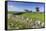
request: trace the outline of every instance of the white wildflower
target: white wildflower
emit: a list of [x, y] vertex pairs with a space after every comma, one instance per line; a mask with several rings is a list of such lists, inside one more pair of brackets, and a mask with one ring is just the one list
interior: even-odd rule
[[30, 20], [28, 18], [25, 20]]

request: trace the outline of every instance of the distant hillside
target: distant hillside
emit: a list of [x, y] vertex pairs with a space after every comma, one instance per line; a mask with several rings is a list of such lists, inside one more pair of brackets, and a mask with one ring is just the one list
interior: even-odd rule
[[19, 16], [23, 16], [34, 19], [34, 18], [38, 19], [42, 21], [44, 21], [44, 13], [37, 13], [39, 14], [35, 13], [25, 13]]

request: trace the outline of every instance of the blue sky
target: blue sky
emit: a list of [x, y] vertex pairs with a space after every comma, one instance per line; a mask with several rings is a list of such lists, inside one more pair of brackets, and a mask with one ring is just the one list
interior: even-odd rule
[[22, 11], [24, 11], [26, 9], [30, 11], [32, 10], [34, 12], [37, 10], [34, 8], [39, 7], [40, 12], [44, 12], [44, 3], [28, 3], [16, 2], [10, 2], [9, 0], [8, 5], [8, 11], [19, 11], [17, 12]]

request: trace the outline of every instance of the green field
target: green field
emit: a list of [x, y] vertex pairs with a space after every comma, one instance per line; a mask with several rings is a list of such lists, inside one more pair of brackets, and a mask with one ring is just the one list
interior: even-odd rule
[[[42, 12], [36, 13], [38, 12], [27, 13], [27, 12], [19, 16], [22, 16], [34, 19], [35, 18], [41, 20], [41, 22], [44, 21], [44, 13]], [[9, 11], [8, 14], [11, 14], [16, 13], [14, 11], [12, 12], [13, 11]]]
[[33, 18], [31, 19], [36, 18], [42, 21], [44, 20], [44, 13], [26, 13], [21, 15], [22, 17], [22, 15], [27, 17], [29, 18]]

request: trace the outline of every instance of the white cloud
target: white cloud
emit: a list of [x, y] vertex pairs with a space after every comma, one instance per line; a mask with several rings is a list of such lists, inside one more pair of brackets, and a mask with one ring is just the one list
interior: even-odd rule
[[9, 5], [11, 6], [7, 6], [13, 8], [15, 6]]
[[10, 7], [8, 4], [8, 11], [13, 11], [13, 9], [15, 6], [10, 5]]

